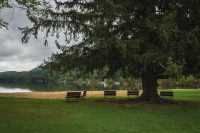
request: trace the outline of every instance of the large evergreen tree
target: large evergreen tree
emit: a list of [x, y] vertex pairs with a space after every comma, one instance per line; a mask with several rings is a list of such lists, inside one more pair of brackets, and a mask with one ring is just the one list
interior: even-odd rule
[[[108, 68], [108, 74], [111, 75], [117, 71], [123, 71], [125, 75], [141, 77], [143, 92], [140, 99], [145, 100], [158, 100], [159, 98], [157, 91], [157, 79], [162, 78], [179, 75], [182, 71], [185, 75], [190, 74], [199, 75], [200, 59], [199, 53], [200, 47], [199, 41], [200, 37], [200, 0], [113, 0], [66, 0], [65, 2], [57, 0], [53, 2], [41, 2], [39, 6], [33, 8], [29, 8], [27, 15], [33, 23], [33, 27], [26, 27], [21, 29], [24, 36], [21, 40], [26, 43], [31, 36], [37, 38], [39, 30], [40, 31], [44, 32], [47, 39], [50, 35], [54, 35], [59, 39], [60, 34], [63, 33], [66, 38], [66, 45], [60, 45], [56, 40], [57, 45], [62, 51], [62, 53], [54, 54], [46, 64], [55, 68], [61, 68], [65, 70], [77, 67], [86, 71], [92, 71], [95, 69], [101, 69]], [[67, 45], [69, 43], [73, 43], [74, 45]], [[46, 39], [44, 44], [47, 44]]]

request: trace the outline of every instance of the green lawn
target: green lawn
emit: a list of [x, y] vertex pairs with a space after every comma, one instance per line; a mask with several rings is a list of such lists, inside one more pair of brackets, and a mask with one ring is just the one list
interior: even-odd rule
[[126, 104], [104, 103], [95, 101], [91, 99], [86, 101], [65, 103], [67, 102], [60, 100], [44, 100], [26, 99], [22, 99], [0, 98], [0, 133], [200, 133], [200, 126], [199, 128], [200, 121], [200, 90], [174, 90], [175, 94], [174, 100], [175, 99], [179, 100], [179, 104], [175, 105], [145, 104], [140, 103]]

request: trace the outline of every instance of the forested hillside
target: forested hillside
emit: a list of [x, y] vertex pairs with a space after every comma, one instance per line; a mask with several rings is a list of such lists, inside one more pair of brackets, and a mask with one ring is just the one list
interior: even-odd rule
[[[85, 73], [77, 69], [74, 69], [64, 73], [54, 71], [50, 71], [40, 68], [37, 67], [29, 71], [18, 72], [14, 71], [1, 72], [0, 75], [0, 84], [9, 83], [21, 85], [26, 84], [32, 85], [30, 84], [49, 84], [49, 85], [66, 87], [72, 89], [76, 88], [93, 89], [105, 88], [112, 89], [141, 89], [141, 80], [137, 78], [132, 77], [124, 77], [121, 72], [119, 72], [115, 73], [111, 78], [106, 77], [106, 72], [105, 70], [99, 71], [95, 71], [92, 73]], [[164, 80], [158, 80], [159, 88], [199, 88], [200, 86], [200, 80], [195, 78], [191, 75], [187, 77], [182, 77], [178, 80], [172, 80], [168, 79]]]
[[0, 75], [0, 82], [17, 83], [36, 83], [47, 84], [51, 81], [53, 81], [53, 79], [49, 72], [47, 70], [43, 70], [39, 68], [34, 68], [33, 70], [29, 71], [19, 72], [13, 71], [1, 72]]

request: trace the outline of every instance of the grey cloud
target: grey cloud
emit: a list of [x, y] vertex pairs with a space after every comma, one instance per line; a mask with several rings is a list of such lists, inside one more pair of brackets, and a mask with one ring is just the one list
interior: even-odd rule
[[[16, 15], [10, 24], [9, 29], [10, 30], [0, 29], [0, 71], [22, 71], [29, 70], [41, 64], [45, 58], [50, 57], [51, 53], [57, 51], [57, 49], [55, 45], [53, 40], [50, 40], [48, 48], [47, 46], [46, 48], [43, 44], [44, 41], [42, 37], [40, 37], [36, 40], [37, 39], [30, 39], [30, 41], [26, 44], [22, 44], [21, 41], [22, 36], [19, 30], [18, 29], [19, 26], [24, 27], [22, 26], [30, 25], [30, 23], [27, 23], [26, 17], [25, 16], [15, 17], [18, 15]], [[26, 15], [24, 14], [23, 14], [21, 15]]]
[[0, 30], [0, 71], [9, 70], [16, 70], [18, 71], [29, 70], [35, 67], [41, 63], [42, 63], [44, 59], [50, 56], [52, 52], [54, 52], [57, 50], [55, 45], [53, 44], [48, 47], [46, 47], [43, 45], [43, 41], [45, 41], [41, 39], [35, 40], [36, 39], [31, 39], [28, 44], [26, 44], [22, 45], [21, 40], [21, 35], [19, 31], [16, 31], [12, 29], [11, 29], [7, 31], [4, 31]]
[[[41, 34], [37, 40], [33, 39], [29, 39], [31, 40], [26, 44], [22, 44], [21, 41], [22, 36], [19, 30], [18, 31], [18, 27], [23, 27], [32, 25], [27, 18], [26, 15], [25, 11], [16, 8], [14, 9], [6, 9], [0, 10], [0, 18], [2, 18], [8, 22], [9, 22], [9, 30], [1, 29], [0, 30], [0, 71], [22, 71], [29, 70], [39, 65], [43, 62], [43, 60], [50, 56], [52, 53], [58, 51], [56, 47], [52, 38], [49, 39], [49, 45], [50, 46], [46, 47], [43, 45], [44, 41], [42, 34]], [[64, 40], [63, 36], [61, 40]]]

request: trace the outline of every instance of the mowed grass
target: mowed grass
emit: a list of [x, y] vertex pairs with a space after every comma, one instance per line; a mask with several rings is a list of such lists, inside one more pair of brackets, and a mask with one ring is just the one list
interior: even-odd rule
[[200, 133], [200, 90], [174, 90], [175, 94], [174, 99], [178, 100], [178, 104], [170, 105], [172, 104], [167, 104], [163, 105], [159, 104], [148, 104], [140, 103], [122, 104], [101, 102], [90, 99], [85, 101], [75, 102], [66, 102], [62, 100], [46, 100], [26, 99], [22, 99], [0, 98], [0, 133]]

